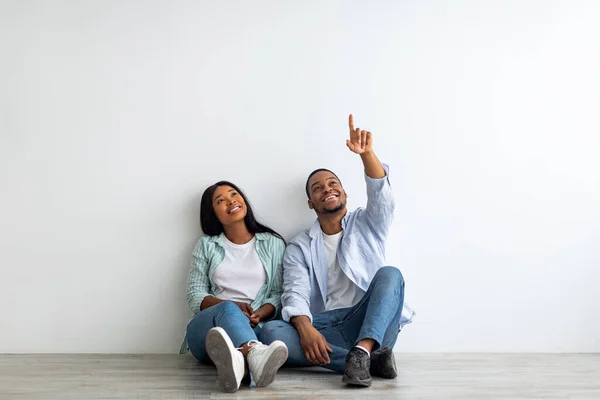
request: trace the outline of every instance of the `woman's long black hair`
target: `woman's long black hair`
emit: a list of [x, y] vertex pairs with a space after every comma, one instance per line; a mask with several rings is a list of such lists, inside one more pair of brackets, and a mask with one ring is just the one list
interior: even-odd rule
[[241, 190], [237, 186], [230, 182], [226, 181], [219, 181], [206, 189], [202, 196], [200, 206], [200, 217], [201, 227], [204, 233], [209, 236], [217, 236], [224, 232], [223, 226], [217, 217], [212, 206], [214, 193], [217, 188], [221, 186], [229, 186], [236, 190], [245, 201], [247, 210], [244, 220], [246, 226], [249, 232], [253, 234], [260, 233], [269, 233], [285, 241], [281, 235], [272, 229], [260, 223], [256, 220], [250, 204], [247, 198]]

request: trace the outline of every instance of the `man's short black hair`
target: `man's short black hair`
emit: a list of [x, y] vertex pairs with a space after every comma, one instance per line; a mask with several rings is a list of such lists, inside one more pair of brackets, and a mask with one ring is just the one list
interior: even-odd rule
[[328, 172], [335, 176], [338, 181], [340, 184], [341, 186], [341, 182], [338, 176], [330, 170], [324, 168], [320, 168], [315, 170], [308, 176], [306, 183], [305, 188], [308, 199], [310, 199], [310, 195], [309, 184], [310, 178], [316, 174], [316, 173], [324, 171]]

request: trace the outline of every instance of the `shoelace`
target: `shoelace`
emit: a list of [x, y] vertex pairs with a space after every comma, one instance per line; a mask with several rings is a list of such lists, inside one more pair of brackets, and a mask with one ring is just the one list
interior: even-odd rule
[[[246, 343], [248, 346], [250, 351], [256, 344], [262, 344], [257, 340], [252, 340]], [[256, 386], [253, 375], [250, 371], [248, 371], [249, 385], [252, 386]], [[236, 349], [237, 350], [242, 350], [243, 346]], [[244, 360], [246, 361], [247, 360], [247, 356], [244, 356]]]
[[[255, 344], [263, 344], [257, 340], [252, 340], [246, 343], [248, 345], [249, 349], [249, 350], [253, 348]], [[241, 351], [243, 348], [243, 346], [239, 347], [235, 349]], [[245, 359], [248, 357], [244, 356], [244, 360]]]

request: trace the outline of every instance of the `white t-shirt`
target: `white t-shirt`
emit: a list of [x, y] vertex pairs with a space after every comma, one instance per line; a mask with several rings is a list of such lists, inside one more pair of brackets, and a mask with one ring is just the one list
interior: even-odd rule
[[222, 300], [241, 301], [241, 302], [252, 303], [261, 287], [266, 283], [267, 276], [265, 268], [259, 258], [255, 247], [256, 237], [244, 244], [240, 245], [233, 243], [223, 236], [223, 242], [225, 250], [225, 256], [222, 263], [216, 269], [213, 276], [213, 281], [216, 286], [214, 291], [216, 297]]
[[352, 307], [355, 303], [356, 287], [341, 269], [337, 260], [337, 250], [343, 234], [343, 230], [339, 233], [332, 235], [323, 234], [325, 247], [327, 252], [328, 268], [328, 281], [326, 307], [327, 311], [341, 308]]

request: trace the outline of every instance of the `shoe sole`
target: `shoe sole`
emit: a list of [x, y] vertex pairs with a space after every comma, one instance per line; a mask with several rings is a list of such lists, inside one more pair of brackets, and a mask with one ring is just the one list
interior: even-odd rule
[[346, 375], [344, 375], [342, 379], [342, 382], [348, 384], [348, 385], [364, 387], [370, 387], [372, 384], [372, 378], [364, 379], [364, 380], [352, 378]]
[[275, 379], [277, 372], [285, 362], [288, 357], [288, 350], [286, 346], [282, 343], [281, 345], [274, 348], [263, 368], [262, 374], [260, 380], [256, 381], [256, 387], [264, 387], [270, 385]]
[[206, 339], [206, 349], [209, 356], [217, 368], [217, 381], [220, 387], [223, 392], [231, 393], [235, 392], [239, 389], [233, 365], [233, 355], [230, 350], [234, 348], [231, 340], [227, 337], [222, 335], [220, 331], [215, 329], [213, 329], [208, 332]]

